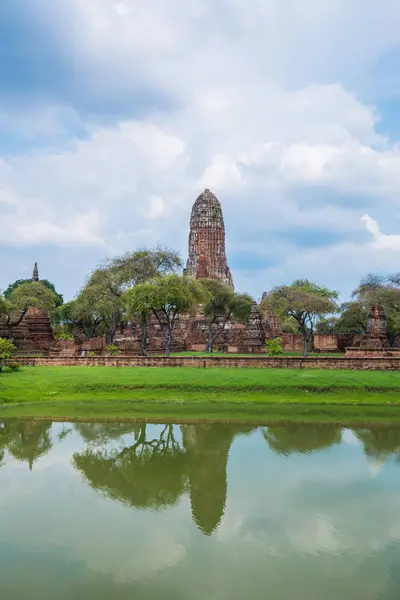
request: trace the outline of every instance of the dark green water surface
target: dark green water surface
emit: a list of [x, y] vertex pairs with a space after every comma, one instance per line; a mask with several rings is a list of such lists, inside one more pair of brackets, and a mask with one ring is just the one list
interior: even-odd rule
[[7, 421], [0, 424], [0, 600], [259, 600], [400, 600], [400, 428], [343, 429], [339, 427], [305, 425], [258, 427], [236, 424], [157, 425], [125, 423], [66, 423]]

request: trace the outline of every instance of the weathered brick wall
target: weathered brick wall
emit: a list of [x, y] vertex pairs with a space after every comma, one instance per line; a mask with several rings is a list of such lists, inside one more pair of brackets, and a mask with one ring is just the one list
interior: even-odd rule
[[[337, 353], [344, 352], [346, 347], [357, 345], [361, 340], [361, 336], [357, 334], [315, 334], [314, 339], [314, 351], [323, 353], [330, 352]], [[285, 352], [303, 352], [303, 345], [302, 336], [299, 334], [282, 334], [281, 336], [283, 340], [283, 348]]]
[[[48, 352], [54, 341], [53, 333], [50, 319], [46, 314], [31, 306], [19, 325], [13, 328], [12, 333], [16, 347], [21, 351], [41, 351]], [[4, 320], [0, 320], [0, 337], [8, 338], [8, 331], [6, 326]]]
[[317, 369], [328, 369], [332, 370], [339, 369], [362, 370], [386, 370], [391, 371], [400, 369], [400, 358], [393, 357], [381, 358], [352, 358], [330, 357], [242, 357], [210, 357], [206, 358], [196, 357], [173, 357], [169, 358], [159, 357], [146, 357], [118, 356], [120, 357], [66, 358], [61, 357], [39, 358], [25, 358], [21, 357], [16, 359], [20, 364], [27, 366], [83, 366], [136, 367], [140, 366], [151, 367], [181, 367], [204, 368], [222, 367], [231, 368], [275, 368], [296, 369], [300, 368]]
[[400, 348], [393, 348], [381, 349], [376, 347], [360, 346], [358, 347], [350, 347], [346, 348], [346, 358], [379, 358], [383, 357], [386, 358], [393, 357], [400, 358]]

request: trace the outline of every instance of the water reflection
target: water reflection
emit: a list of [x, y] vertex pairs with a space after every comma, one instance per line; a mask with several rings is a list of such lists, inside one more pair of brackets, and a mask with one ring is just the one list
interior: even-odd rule
[[292, 425], [266, 427], [263, 434], [271, 450], [283, 455], [287, 456], [293, 453], [310, 453], [328, 448], [335, 444], [340, 444], [342, 437], [341, 427], [325, 426], [310, 426], [306, 428], [300, 424], [294, 424]]
[[156, 425], [140, 423], [60, 423], [17, 421], [0, 422], [0, 597], [9, 600], [71, 600], [186, 599], [220, 598], [241, 599], [245, 597], [308, 600], [394, 600], [400, 597], [399, 561], [400, 551], [400, 429], [377, 427], [351, 429], [316, 425], [274, 425], [257, 428], [241, 424]]
[[[103, 492], [108, 496], [136, 508], [149, 508], [158, 509], [175, 503], [184, 491], [184, 474], [185, 452], [175, 440], [173, 425], [166, 425], [158, 436], [149, 438], [147, 434], [147, 428], [144, 424], [131, 428], [133, 442], [126, 445], [121, 449], [108, 449], [106, 445], [100, 449], [87, 448], [84, 452], [74, 454], [73, 463], [92, 487]], [[100, 439], [113, 435], [114, 429], [100, 429]], [[91, 437], [94, 442], [93, 431]]]
[[[227, 488], [227, 464], [230, 447], [236, 435], [249, 432], [253, 428], [246, 426], [226, 426], [222, 428], [219, 424], [201, 425], [180, 425], [180, 437], [177, 426], [167, 425], [155, 436], [153, 427], [149, 436], [149, 427], [144, 424], [134, 426], [102, 425], [79, 424], [76, 427], [85, 440], [94, 443], [101, 443], [103, 447], [87, 447], [84, 452], [74, 454], [73, 463], [93, 489], [101, 491], [109, 497], [134, 507], [157, 509], [174, 505], [185, 492], [189, 492], [193, 518], [203, 533], [210, 534], [216, 529], [223, 515], [226, 502]], [[109, 448], [106, 443], [127, 435], [124, 439], [122, 448]]]
[[17, 460], [28, 464], [30, 470], [32, 470], [35, 461], [51, 450], [52, 446], [50, 432], [52, 423], [43, 421], [8, 421], [0, 424], [0, 466], [4, 461], [5, 449]]
[[364, 429], [357, 429], [353, 431], [357, 437], [363, 444], [364, 452], [366, 456], [382, 463], [385, 463], [391, 456], [395, 457], [398, 462], [400, 462], [400, 428], [394, 429], [388, 427], [384, 428]]

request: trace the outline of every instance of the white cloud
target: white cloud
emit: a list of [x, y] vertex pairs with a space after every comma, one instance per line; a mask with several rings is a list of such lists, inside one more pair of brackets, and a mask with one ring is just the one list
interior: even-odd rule
[[[388, 252], [400, 249], [398, 235], [377, 233], [370, 243], [362, 241], [360, 218], [367, 211], [376, 213], [378, 220], [387, 221], [400, 195], [400, 149], [378, 131], [379, 110], [370, 104], [370, 66], [400, 40], [398, 22], [400, 7], [387, 0], [378, 7], [361, 7], [360, 1], [307, 0], [299, 4], [293, 0], [237, 0], [170, 2], [150, 1], [71, 0], [63, 16], [72, 23], [78, 55], [76, 70], [85, 74], [84, 91], [119, 102], [150, 92], [160, 97], [160, 106], [144, 116], [122, 116], [112, 122], [90, 114], [84, 118], [80, 113], [79, 100], [36, 108], [32, 118], [19, 121], [19, 133], [32, 138], [43, 130], [58, 136], [79, 124], [87, 134], [86, 140], [72, 137], [67, 144], [20, 153], [0, 162], [0, 193], [1, 243], [12, 245], [44, 244], [93, 246], [112, 253], [161, 240], [186, 253], [186, 233], [192, 201], [203, 188], [212, 187], [223, 203], [229, 246], [234, 253], [242, 249], [244, 258], [253, 246], [264, 261], [279, 260], [279, 267], [260, 268], [256, 276], [234, 269], [235, 279], [257, 296], [268, 286], [297, 276], [296, 270], [313, 279], [337, 276], [335, 287], [349, 288], [351, 278], [364, 273], [366, 260], [383, 269]], [[312, 230], [325, 229], [346, 239], [326, 248], [304, 249], [289, 237], [269, 244], [270, 233], [293, 231], [293, 236], [304, 228], [312, 235]], [[0, 110], [0, 126], [5, 123], [15, 130], [19, 120]], [[173, 108], [162, 110], [163, 94], [172, 95]], [[398, 262], [398, 256], [392, 254], [390, 262]]]
[[362, 221], [366, 229], [372, 234], [373, 238], [373, 247], [378, 251], [383, 250], [387, 250], [395, 252], [400, 252], [400, 234], [391, 234], [387, 235], [382, 233], [378, 224], [373, 218], [366, 214], [362, 217]]
[[150, 196], [148, 202], [148, 206], [145, 210], [141, 210], [140, 213], [145, 219], [153, 220], [157, 219], [161, 217], [165, 214], [166, 210], [166, 206], [164, 201], [161, 197], [157, 196]]

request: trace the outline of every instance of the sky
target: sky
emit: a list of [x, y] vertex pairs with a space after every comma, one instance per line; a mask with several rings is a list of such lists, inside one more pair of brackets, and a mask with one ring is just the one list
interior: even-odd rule
[[193, 201], [207, 187], [221, 200], [226, 226], [228, 260], [237, 290], [259, 298], [265, 290], [304, 277], [339, 291], [345, 300], [367, 272], [388, 273], [400, 271], [400, 27], [400, 2], [392, 0], [375, 3], [358, 0], [111, 0], [1, 0], [0, 11], [0, 290], [16, 279], [29, 277], [37, 260], [41, 277], [51, 280], [66, 299], [72, 299], [93, 269], [108, 257], [161, 243], [178, 250], [186, 261], [189, 218]]

